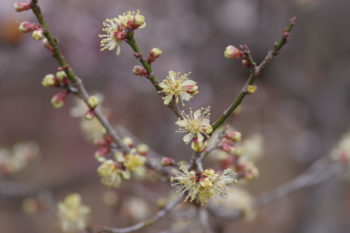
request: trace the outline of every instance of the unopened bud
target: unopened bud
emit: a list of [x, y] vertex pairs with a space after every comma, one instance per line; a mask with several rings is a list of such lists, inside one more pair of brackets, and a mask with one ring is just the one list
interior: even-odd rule
[[242, 62], [241, 62], [244, 67], [249, 67], [250, 64], [248, 60], [244, 59], [243, 58]]
[[248, 85], [246, 89], [246, 91], [250, 94], [254, 94], [257, 90], [257, 86], [255, 85]]
[[186, 92], [189, 94], [194, 95], [198, 93], [198, 87], [195, 83], [194, 85], [189, 85], [185, 86]]
[[95, 152], [95, 156], [96, 160], [102, 163], [102, 162], [106, 161], [106, 158], [104, 156], [110, 151], [106, 148], [102, 148], [100, 149]]
[[234, 59], [241, 58], [243, 54], [242, 53], [239, 49], [232, 45], [228, 45], [230, 46], [227, 46], [224, 52], [224, 56], [228, 59]]
[[167, 157], [163, 157], [161, 160], [161, 165], [164, 166], [171, 166], [175, 164], [175, 160], [171, 158]]
[[61, 92], [54, 95], [51, 100], [51, 103], [54, 108], [60, 108], [64, 106], [64, 103], [67, 96], [68, 92], [64, 91], [65, 92]]
[[91, 120], [95, 117], [95, 113], [94, 109], [92, 109], [88, 110], [89, 111], [85, 114], [84, 118], [87, 120]]
[[162, 51], [158, 48], [155, 48], [151, 49], [150, 53], [147, 59], [148, 63], [151, 63], [155, 61], [162, 53]]
[[59, 81], [64, 81], [65, 78], [67, 78], [67, 76], [65, 72], [66, 71], [60, 70], [62, 71], [58, 71], [56, 74], [56, 78], [57, 77]]
[[38, 30], [34, 30], [32, 33], [32, 38], [35, 40], [41, 40], [43, 37], [44, 36], [43, 31], [42, 29], [36, 29]]
[[132, 70], [133, 74], [137, 76], [143, 76], [147, 75], [147, 73], [146, 69], [140, 66], [134, 66]]
[[142, 15], [137, 14], [134, 18], [134, 23], [137, 27], [135, 28], [143, 26], [145, 23], [145, 17]]
[[230, 131], [225, 133], [225, 138], [227, 138], [228, 139], [236, 142], [240, 142], [242, 138], [242, 136], [240, 132], [236, 131]]
[[149, 149], [149, 147], [145, 144], [141, 144], [136, 147], [138, 148], [136, 148], [138, 153], [142, 155], [146, 155], [148, 153]]
[[14, 10], [18, 12], [26, 11], [27, 10], [31, 9], [32, 5], [31, 7], [31, 3], [17, 2], [15, 3], [14, 4]]
[[56, 85], [55, 76], [52, 74], [48, 74], [43, 78], [42, 83], [42, 85], [45, 87], [54, 87]]
[[40, 26], [34, 23], [31, 23], [27, 21], [24, 21], [20, 23], [19, 27], [19, 31], [24, 33], [31, 32], [40, 28]]
[[230, 153], [232, 151], [233, 147], [233, 146], [227, 143], [224, 143], [220, 145], [220, 149], [228, 153]]
[[123, 143], [129, 147], [133, 147], [134, 146], [133, 141], [130, 137], [127, 137], [123, 138]]
[[99, 103], [99, 101], [97, 97], [95, 96], [90, 96], [88, 100], [88, 103], [89, 107], [93, 109], [97, 107]]

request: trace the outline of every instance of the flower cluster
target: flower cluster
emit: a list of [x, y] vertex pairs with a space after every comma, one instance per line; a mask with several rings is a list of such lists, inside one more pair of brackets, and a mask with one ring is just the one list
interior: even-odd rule
[[198, 88], [197, 83], [193, 81], [188, 78], [189, 73], [187, 74], [182, 74], [178, 72], [173, 71], [169, 71], [167, 77], [158, 85], [163, 89], [159, 92], [165, 97], [163, 97], [165, 105], [169, 105], [172, 100], [174, 99], [177, 104], [181, 99], [182, 105], [184, 105], [184, 101], [189, 101], [192, 97], [198, 93]]
[[116, 54], [119, 55], [120, 53], [120, 45], [122, 41], [126, 39], [128, 33], [138, 28], [142, 28], [146, 26], [145, 19], [143, 15], [141, 15], [139, 11], [129, 11], [117, 17], [111, 18], [106, 19], [103, 23], [104, 28], [102, 30], [105, 34], [98, 35], [101, 39], [100, 46], [101, 44], [101, 51], [108, 50], [112, 50], [116, 49]]
[[192, 148], [194, 149], [198, 148], [198, 150], [202, 149], [203, 144], [205, 137], [208, 137], [213, 130], [209, 120], [210, 112], [210, 108], [201, 108], [194, 112], [190, 109], [190, 114], [185, 114], [187, 113], [182, 112], [183, 119], [177, 119], [176, 124], [181, 128], [177, 132], [188, 133], [182, 138], [186, 144], [192, 141]]
[[[105, 185], [109, 187], [118, 188], [124, 179], [130, 179], [132, 172], [140, 176], [145, 173], [145, 165], [148, 148], [145, 144], [141, 144], [136, 147], [134, 147], [133, 143], [130, 138], [124, 138], [124, 141], [130, 141], [129, 147], [131, 148], [129, 153], [125, 154], [121, 152], [117, 152], [111, 153], [111, 149], [107, 147], [103, 148], [96, 152], [95, 156], [97, 160], [101, 163], [97, 170], [98, 173], [101, 178], [101, 182]], [[113, 154], [112, 158], [106, 158], [108, 154]]]
[[172, 185], [176, 188], [178, 192], [186, 196], [185, 201], [196, 202], [203, 205], [208, 203], [209, 200], [217, 200], [221, 197], [226, 196], [228, 189], [228, 185], [236, 182], [236, 175], [232, 169], [226, 169], [221, 172], [216, 172], [212, 169], [206, 169], [201, 172], [189, 171], [187, 166], [181, 166], [179, 170], [174, 171], [175, 175], [171, 179]]
[[336, 161], [344, 163], [349, 163], [350, 161], [350, 132], [347, 132], [342, 138], [337, 145], [331, 152], [331, 158]]
[[0, 147], [0, 174], [5, 174], [10, 175], [21, 171], [22, 170], [30, 164], [39, 154], [39, 148], [37, 144], [30, 142], [26, 143], [19, 143], [13, 146], [12, 150], [5, 149], [1, 149]]
[[87, 221], [90, 213], [90, 209], [89, 207], [82, 204], [81, 200], [81, 196], [78, 194], [74, 193], [67, 196], [65, 198], [63, 202], [59, 202], [57, 206], [57, 215], [61, 229], [65, 232], [71, 232], [84, 230], [87, 226]]
[[240, 132], [229, 129], [227, 129], [222, 132], [214, 135], [211, 141], [214, 141], [214, 143], [210, 142], [209, 144], [217, 144], [208, 146], [216, 148], [215, 155], [211, 158], [219, 160], [221, 168], [232, 168], [237, 174], [239, 178], [244, 180], [256, 178], [259, 174], [259, 171], [254, 162], [258, 160], [261, 156], [262, 152], [262, 139], [261, 135], [256, 134], [252, 136], [241, 142], [242, 137]]

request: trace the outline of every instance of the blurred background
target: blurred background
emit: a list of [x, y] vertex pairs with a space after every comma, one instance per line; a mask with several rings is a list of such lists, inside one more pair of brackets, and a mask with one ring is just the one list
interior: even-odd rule
[[[224, 48], [229, 44], [248, 44], [256, 61], [260, 62], [281, 34], [290, 17], [295, 15], [299, 18], [290, 40], [276, 60], [267, 67], [257, 81], [258, 93], [245, 99], [240, 113], [228, 122], [246, 137], [258, 131], [264, 138], [264, 157], [259, 163], [260, 177], [249, 184], [249, 190], [256, 195], [272, 189], [296, 176], [319, 157], [327, 156], [334, 145], [350, 126], [350, 70], [349, 66], [350, 48], [349, 15], [350, 1], [346, 0], [175, 0], [42, 0], [40, 3], [50, 29], [59, 39], [62, 51], [89, 91], [105, 93], [104, 105], [110, 108], [112, 122], [126, 127], [136, 136], [162, 154], [179, 159], [189, 158], [191, 149], [183, 144], [181, 134], [176, 134], [175, 117], [162, 103], [150, 83], [143, 79], [132, 75], [131, 70], [136, 63], [130, 49], [123, 43], [120, 57], [112, 52], [100, 52], [98, 35], [101, 31], [101, 22], [107, 17], [113, 17], [125, 11], [139, 9], [146, 18], [147, 26], [136, 32], [136, 38], [145, 53], [155, 46], [163, 50], [163, 54], [154, 65], [154, 72], [161, 81], [170, 69], [184, 73], [191, 71], [191, 78], [199, 83], [199, 93], [189, 104], [194, 108], [211, 105], [212, 119], [216, 119], [239, 92], [249, 73], [239, 62], [225, 59], [223, 55]], [[3, 184], [11, 183], [0, 196], [0, 227], [3, 232], [17, 233], [22, 232], [61, 232], [49, 211], [32, 214], [25, 214], [20, 206], [27, 197], [38, 197], [32, 193], [16, 193], [23, 185], [43, 189], [39, 196], [46, 199], [45, 188], [51, 188], [54, 202], [73, 192], [81, 193], [84, 203], [92, 207], [92, 226], [127, 226], [154, 213], [157, 209], [152, 202], [168, 195], [170, 189], [167, 185], [151, 182], [143, 184], [154, 191], [146, 201], [139, 201], [143, 186], [134, 188], [133, 182], [127, 182], [115, 193], [118, 199], [115, 205], [106, 206], [103, 200], [108, 189], [101, 185], [96, 172], [97, 163], [93, 155], [96, 149], [85, 141], [79, 127], [79, 120], [70, 117], [69, 111], [73, 103], [72, 98], [68, 100], [64, 108], [56, 110], [51, 107], [50, 100], [56, 90], [41, 87], [41, 80], [48, 73], [56, 72], [57, 64], [42, 44], [18, 32], [18, 22], [35, 20], [31, 12], [16, 13], [12, 10], [15, 0], [5, 0], [0, 5], [0, 147], [9, 148], [21, 141], [35, 141], [40, 147], [40, 159], [24, 171], [11, 177], [0, 177]], [[252, 222], [247, 223], [242, 220], [223, 223], [223, 232], [257, 233], [262, 232], [306, 233], [348, 232], [350, 212], [350, 190], [345, 181], [332, 180], [315, 187], [300, 191], [263, 209]], [[160, 232], [168, 229], [171, 220], [167, 219], [142, 232]]]

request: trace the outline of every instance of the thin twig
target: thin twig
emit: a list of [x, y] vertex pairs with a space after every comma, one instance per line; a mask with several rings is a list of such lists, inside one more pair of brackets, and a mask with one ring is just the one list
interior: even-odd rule
[[[83, 84], [82, 80], [75, 74], [72, 68], [71, 68], [61, 52], [58, 45], [57, 41], [49, 31], [40, 8], [38, 4], [38, 0], [32, 0], [32, 10], [36, 17], [39, 23], [43, 30], [45, 37], [52, 48], [53, 55], [61, 67], [63, 68], [69, 79], [73, 84], [77, 90], [79, 97], [84, 101], [87, 106], [89, 106], [88, 101], [89, 97], [90, 97], [86, 89]], [[105, 117], [100, 109], [96, 107], [95, 111], [95, 115], [107, 132], [112, 138], [114, 142], [123, 151], [128, 153], [129, 149], [122, 141], [121, 138], [115, 131], [109, 122]]]
[[203, 233], [214, 233], [210, 225], [208, 211], [206, 208], [199, 208], [198, 211], [198, 218], [200, 225], [201, 228]]
[[[44, 32], [44, 34], [49, 43], [52, 48], [53, 55], [59, 64], [65, 71], [69, 79], [75, 87], [73, 89], [75, 94], [83, 100], [87, 106], [89, 106], [88, 101], [90, 97], [81, 79], [75, 74], [73, 70], [65, 59], [62, 53], [59, 48], [57, 41], [52, 35], [49, 31], [40, 8], [38, 4], [38, 0], [32, 0], [32, 10], [36, 17]], [[107, 119], [98, 106], [95, 110], [95, 116], [111, 137], [113, 141], [122, 152], [128, 153], [131, 150], [123, 142], [120, 136]], [[161, 174], [169, 176], [169, 172], [166, 171], [161, 167], [148, 160], [147, 159], [146, 164], [149, 168], [159, 172]]]
[[262, 62], [257, 66], [256, 66], [254, 61], [251, 56], [249, 50], [245, 51], [249, 56], [247, 57], [251, 60], [252, 65], [252, 69], [249, 77], [247, 81], [242, 89], [240, 93], [233, 101], [229, 107], [224, 111], [223, 115], [216, 120], [213, 125], [213, 132], [223, 124], [228, 118], [237, 108], [241, 103], [245, 97], [248, 93], [247, 88], [249, 85], [253, 85], [256, 79], [260, 74], [261, 72], [266, 66], [269, 63], [276, 57], [282, 48], [287, 42], [290, 34], [294, 26], [296, 18], [292, 17], [290, 20], [290, 23], [287, 28], [285, 28], [283, 35], [279, 42], [275, 43], [274, 48], [268, 52], [266, 56]]
[[143, 221], [131, 226], [124, 228], [105, 228], [100, 232], [113, 233], [123, 233], [134, 232], [142, 229], [148, 226], [152, 225], [158, 221], [165, 216], [182, 201], [183, 198], [182, 197], [178, 197], [178, 198], [170, 202], [161, 210], [157, 212], [154, 216], [147, 220]]
[[[127, 44], [131, 47], [133, 51], [136, 55], [141, 64], [147, 72], [147, 77], [155, 88], [160, 96], [162, 96], [163, 95], [159, 92], [163, 89], [159, 86], [159, 82], [156, 77], [153, 73], [152, 65], [144, 59], [143, 54], [136, 41], [134, 37], [134, 33], [133, 32], [129, 32], [126, 40]], [[174, 112], [174, 113], [178, 118], [182, 119], [182, 116], [178, 107], [175, 101], [175, 99], [173, 99], [167, 106], [170, 110]]]
[[[273, 190], [265, 193], [260, 196], [254, 201], [253, 206], [255, 208], [262, 208], [273, 202], [280, 200], [288, 195], [304, 188], [313, 186], [319, 184], [332, 178], [340, 174], [344, 169], [343, 164], [337, 163], [330, 164], [328, 158], [321, 158], [315, 162], [305, 171], [301, 174], [295, 178], [286, 183], [279, 186]], [[235, 209], [230, 211], [222, 211], [216, 208], [210, 208], [209, 210], [214, 214], [219, 217], [230, 220], [235, 220], [243, 216], [243, 212], [239, 209]]]

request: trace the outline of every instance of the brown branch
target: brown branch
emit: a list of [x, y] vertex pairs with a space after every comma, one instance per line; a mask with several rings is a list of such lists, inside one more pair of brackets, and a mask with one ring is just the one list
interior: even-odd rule
[[[330, 164], [327, 158], [321, 158], [315, 162], [305, 171], [301, 174], [295, 178], [286, 183], [279, 186], [273, 190], [265, 193], [258, 197], [253, 203], [253, 207], [258, 209], [266, 206], [271, 203], [279, 200], [291, 194], [304, 188], [313, 186], [319, 184], [332, 178], [340, 174], [344, 169], [344, 165], [339, 163]], [[243, 216], [243, 212], [239, 209], [235, 209], [230, 211], [223, 211], [216, 208], [209, 208], [211, 213], [219, 217], [230, 220], [235, 220], [240, 218]]]
[[245, 57], [247, 57], [252, 68], [250, 75], [247, 81], [242, 89], [240, 93], [233, 101], [229, 107], [224, 111], [223, 115], [216, 120], [213, 125], [213, 132], [223, 124], [228, 118], [237, 108], [242, 102], [246, 95], [248, 95], [247, 87], [254, 84], [255, 81], [267, 64], [271, 62], [279, 53], [282, 48], [287, 42], [296, 20], [296, 17], [292, 17], [290, 20], [290, 23], [287, 28], [285, 28], [282, 38], [275, 44], [273, 49], [269, 51], [263, 61], [257, 66], [254, 61], [247, 46], [243, 46], [244, 50]]
[[154, 216], [147, 220], [143, 221], [131, 226], [124, 228], [105, 228], [99, 232], [114, 233], [124, 233], [133, 232], [137, 231], [154, 224], [155, 223], [164, 217], [174, 208], [182, 201], [182, 197], [178, 197], [178, 198], [168, 203], [164, 208], [157, 212]]
[[[134, 37], [134, 33], [133, 32], [129, 32], [126, 40], [127, 44], [131, 47], [137, 58], [140, 62], [141, 64], [147, 72], [147, 77], [155, 88], [159, 95], [161, 96], [163, 95], [159, 92], [163, 89], [159, 86], [159, 82], [156, 77], [153, 73], [152, 64], [150, 64], [145, 58], [144, 60], [143, 54], [136, 41]], [[182, 119], [182, 116], [178, 107], [175, 101], [175, 99], [173, 99], [167, 107], [179, 118]]]

